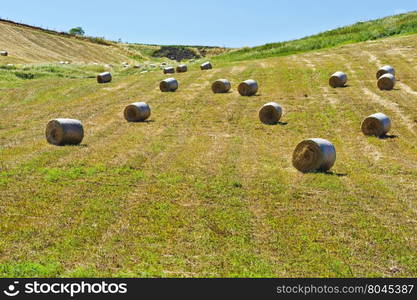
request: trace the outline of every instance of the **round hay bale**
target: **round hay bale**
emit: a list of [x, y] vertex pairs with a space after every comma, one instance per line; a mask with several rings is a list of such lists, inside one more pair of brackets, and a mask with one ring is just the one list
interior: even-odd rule
[[151, 114], [151, 110], [148, 104], [144, 102], [135, 102], [125, 107], [124, 111], [124, 115], [125, 119], [129, 122], [139, 122], [144, 121], [149, 118]]
[[329, 85], [334, 88], [343, 87], [346, 85], [348, 79], [346, 74], [344, 72], [338, 71], [331, 76], [329, 80]]
[[160, 82], [160, 90], [163, 92], [173, 92], [177, 90], [179, 86], [179, 85], [178, 81], [174, 78], [169, 78]]
[[202, 64], [201, 64], [200, 68], [202, 69], [200, 70], [208, 70], [213, 68], [211, 63], [210, 62], [206, 62]]
[[141, 65], [140, 64], [136, 64], [136, 66], [135, 64], [133, 68], [138, 69], [142, 68], [141, 67]]
[[376, 76], [377, 80], [378, 79], [385, 74], [387, 74], [388, 73], [393, 75], [394, 77], [395, 75], [395, 70], [392, 66], [388, 65], [382, 67], [377, 71]]
[[83, 125], [79, 120], [69, 119], [55, 119], [48, 122], [45, 133], [48, 143], [55, 145], [77, 145], [81, 143], [83, 139], [84, 135]]
[[0, 55], [3, 56], [8, 56], [8, 52], [6, 51], [0, 51]]
[[281, 118], [282, 114], [282, 107], [278, 104], [274, 102], [270, 102], [262, 106], [262, 107], [259, 111], [259, 117], [262, 123], [269, 125], [277, 124]]
[[364, 119], [362, 123], [361, 128], [363, 133], [368, 136], [372, 136], [381, 137], [385, 135], [390, 131], [391, 127], [391, 121], [389, 117], [382, 113], [377, 113], [372, 115], [371, 115]]
[[105, 72], [103, 73], [102, 73], [98, 75], [97, 76], [97, 82], [101, 84], [106, 83], [108, 83], [112, 81], [112, 76], [110, 72]]
[[396, 81], [395, 76], [390, 73], [387, 73], [383, 75], [378, 79], [377, 85], [380, 90], [392, 90], [395, 86]]
[[241, 96], [252, 96], [256, 94], [258, 90], [258, 85], [256, 81], [251, 79], [244, 81], [238, 86], [238, 90]]
[[324, 139], [318, 138], [311, 139], [305, 140], [299, 143], [293, 153], [292, 163], [295, 168], [301, 172], [305, 173], [316, 172], [324, 172], [330, 170], [334, 164], [336, 159], [336, 152], [335, 148], [332, 143]]
[[230, 91], [231, 87], [231, 83], [226, 79], [218, 79], [220, 80], [216, 80], [212, 85], [212, 91], [215, 93], [226, 93]]
[[179, 73], [183, 73], [188, 71], [188, 69], [187, 65], [183, 64], [179, 65], [178, 65], [176, 69], [176, 72]]
[[163, 73], [166, 74], [171, 74], [175, 73], [175, 69], [172, 67], [167, 67], [163, 69]]

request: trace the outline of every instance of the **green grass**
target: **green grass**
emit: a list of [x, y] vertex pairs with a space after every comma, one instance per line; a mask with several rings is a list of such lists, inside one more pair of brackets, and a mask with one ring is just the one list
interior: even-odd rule
[[224, 61], [240, 61], [252, 59], [257, 59], [270, 57], [283, 56], [339, 46], [339, 45], [355, 43], [384, 38], [397, 35], [417, 33], [417, 12], [411, 13], [392, 16], [376, 20], [364, 22], [360, 22], [350, 26], [342, 27], [338, 29], [328, 31], [315, 35], [296, 40], [277, 43], [272, 43], [261, 46], [250, 48], [248, 47], [227, 53], [216, 57], [215, 60]]

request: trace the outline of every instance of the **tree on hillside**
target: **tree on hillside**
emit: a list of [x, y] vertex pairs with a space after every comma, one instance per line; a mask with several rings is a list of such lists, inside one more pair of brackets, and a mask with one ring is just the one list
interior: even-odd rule
[[76, 28], [72, 28], [69, 32], [69, 34], [73, 35], [84, 36], [85, 32], [82, 27], [74, 27]]

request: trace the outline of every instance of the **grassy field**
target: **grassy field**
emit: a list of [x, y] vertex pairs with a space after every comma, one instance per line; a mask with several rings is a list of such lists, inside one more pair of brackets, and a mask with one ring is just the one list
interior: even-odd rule
[[[417, 276], [417, 110], [417, 84], [414, 79], [417, 71], [417, 36], [412, 35], [290, 56], [231, 63], [219, 59], [212, 70], [202, 72], [193, 64], [188, 73], [175, 74], [181, 85], [176, 93], [163, 94], [158, 89], [158, 82], [165, 77], [160, 71], [143, 74], [133, 70], [113, 69], [114, 82], [99, 86], [92, 76], [103, 67], [78, 65], [62, 66], [34, 65], [25, 70], [3, 67], [0, 72], [0, 271], [2, 277], [124, 276], [157, 277], [310, 277]], [[309, 137], [322, 137], [334, 142], [338, 158], [331, 174], [301, 174], [291, 166], [291, 154], [298, 142]], [[47, 121], [59, 117], [81, 119], [85, 128], [85, 138], [81, 146], [56, 147], [46, 143], [44, 132]], [[393, 120], [392, 139], [369, 138], [362, 135], [360, 125], [363, 118], [375, 112], [384, 112]], [[147, 101], [153, 110], [149, 122], [133, 124], [125, 122], [122, 112], [125, 106], [133, 101]], [[379, 66], [387, 63], [396, 66], [399, 81], [395, 91], [381, 92], [376, 88], [375, 73]], [[259, 123], [257, 112], [262, 104], [275, 100], [284, 107], [283, 125], [267, 126]], [[252, 98], [240, 97], [236, 91], [239, 82], [249, 78], [257, 79], [260, 85], [260, 93]], [[336, 70], [344, 70], [349, 75], [349, 87], [341, 89], [330, 89], [327, 84], [328, 76]], [[217, 78], [229, 78], [233, 85], [233, 93], [214, 96], [209, 87]], [[31, 79], [15, 72], [32, 73]], [[0, 64], [9, 58], [0, 58]]]

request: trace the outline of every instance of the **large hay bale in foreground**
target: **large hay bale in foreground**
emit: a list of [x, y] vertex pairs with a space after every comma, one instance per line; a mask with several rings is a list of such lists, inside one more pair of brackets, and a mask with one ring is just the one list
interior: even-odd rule
[[262, 106], [262, 107], [259, 111], [259, 117], [262, 123], [269, 125], [277, 124], [281, 118], [282, 114], [282, 108], [279, 104], [274, 102], [270, 102]]
[[48, 143], [55, 145], [77, 145], [81, 143], [83, 139], [84, 135], [83, 125], [79, 120], [71, 119], [55, 119], [48, 122], [45, 133]]
[[135, 102], [125, 107], [124, 111], [124, 115], [125, 119], [129, 122], [139, 122], [144, 121], [149, 118], [151, 114], [151, 110], [148, 104], [144, 102]]
[[294, 167], [301, 172], [305, 173], [316, 172], [324, 172], [330, 170], [334, 164], [336, 159], [336, 152], [335, 148], [332, 143], [324, 139], [318, 138], [311, 139], [305, 140], [298, 144], [293, 153], [292, 162]]
[[348, 79], [346, 74], [344, 72], [338, 71], [331, 76], [329, 80], [329, 85], [334, 88], [343, 87], [346, 85]]
[[163, 69], [163, 73], [166, 74], [171, 74], [175, 73], [175, 69], [172, 67], [167, 67]]
[[204, 63], [200, 66], [201, 70], [208, 70], [213, 68], [211, 63], [210, 62], [206, 62]]
[[258, 83], [254, 80], [251, 79], [244, 81], [238, 86], [238, 90], [241, 96], [252, 96], [256, 94], [258, 90]]
[[362, 131], [365, 135], [370, 136], [374, 136], [381, 137], [387, 134], [391, 128], [391, 121], [389, 117], [382, 113], [378, 113], [371, 115], [364, 119], [361, 126]]
[[395, 76], [390, 73], [387, 73], [383, 75], [378, 79], [377, 85], [380, 90], [391, 90], [395, 87], [396, 81]]
[[395, 76], [395, 70], [392, 66], [388, 65], [382, 67], [377, 71], [376, 76], [377, 80], [378, 79], [385, 74], [393, 74], [391, 75]]
[[188, 69], [187, 65], [183, 64], [179, 65], [178, 65], [176, 69], [176, 72], [179, 73], [183, 73], [188, 71]]
[[112, 76], [110, 72], [105, 72], [103, 73], [102, 73], [98, 75], [97, 76], [97, 82], [101, 84], [106, 83], [108, 83], [112, 81]]
[[173, 92], [177, 90], [179, 86], [179, 85], [178, 81], [174, 78], [169, 78], [160, 82], [160, 90], [163, 92]]
[[218, 79], [220, 80], [216, 80], [212, 85], [212, 91], [215, 93], [226, 93], [230, 91], [231, 87], [231, 83], [226, 79]]
[[0, 51], [0, 56], [8, 56], [8, 52], [6, 51]]

